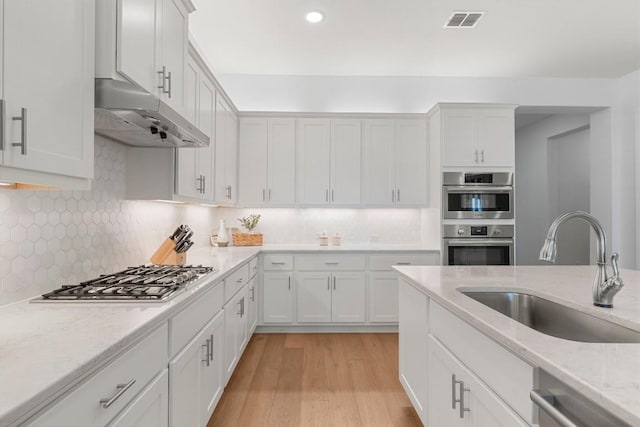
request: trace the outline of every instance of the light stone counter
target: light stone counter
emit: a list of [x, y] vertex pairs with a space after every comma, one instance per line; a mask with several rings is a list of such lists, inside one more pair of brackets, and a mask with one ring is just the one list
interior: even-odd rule
[[425, 294], [533, 366], [542, 368], [632, 425], [640, 425], [640, 344], [607, 344], [574, 342], [545, 335], [527, 327], [458, 292], [458, 288], [472, 288], [476, 290], [491, 290], [497, 288], [505, 288], [537, 295], [640, 331], [640, 272], [629, 270], [620, 271], [626, 286], [615, 296], [613, 309], [598, 308], [592, 305], [591, 285], [595, 274], [595, 266], [521, 266], [517, 267], [395, 267], [399, 272]]
[[0, 426], [14, 425], [26, 419], [62, 393], [78, 384], [91, 372], [107, 363], [168, 319], [212, 286], [220, 284], [223, 277], [260, 252], [371, 251], [413, 251], [432, 250], [419, 245], [353, 245], [320, 247], [312, 244], [270, 245], [260, 247], [194, 248], [188, 252], [187, 263], [216, 267], [215, 271], [190, 284], [176, 296], [166, 302], [38, 302], [27, 300], [0, 307]]

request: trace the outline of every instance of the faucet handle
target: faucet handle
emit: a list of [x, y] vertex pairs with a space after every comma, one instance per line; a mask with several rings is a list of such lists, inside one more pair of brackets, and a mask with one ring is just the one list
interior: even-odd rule
[[614, 277], [619, 279], [619, 268], [618, 264], [619, 254], [616, 252], [611, 255], [611, 263]]

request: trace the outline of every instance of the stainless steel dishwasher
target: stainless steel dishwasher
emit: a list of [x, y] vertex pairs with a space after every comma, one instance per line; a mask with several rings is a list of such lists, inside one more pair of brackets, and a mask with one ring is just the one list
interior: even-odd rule
[[633, 426], [621, 420], [610, 412], [603, 409], [597, 404], [582, 395], [543, 370], [538, 371], [539, 389], [531, 391], [531, 398], [539, 409], [539, 427], [632, 427]]

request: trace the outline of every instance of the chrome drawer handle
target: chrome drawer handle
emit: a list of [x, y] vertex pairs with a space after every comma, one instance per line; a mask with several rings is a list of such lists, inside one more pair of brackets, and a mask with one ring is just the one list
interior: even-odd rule
[[206, 348], [207, 353], [204, 360], [201, 360], [206, 363], [207, 367], [210, 365], [211, 354], [210, 353], [211, 350], [210, 341], [211, 340], [207, 339], [205, 344], [202, 345], [202, 347]]
[[119, 398], [130, 388], [135, 384], [136, 380], [133, 379], [126, 384], [118, 384], [116, 387], [117, 391], [115, 395], [110, 398], [104, 398], [99, 401], [102, 405], [103, 408], [107, 409]]
[[272, 265], [285, 265], [285, 262], [271, 262]]
[[210, 353], [209, 351], [210, 356], [210, 360], [213, 361], [214, 359], [214, 336], [212, 333], [210, 336]]
[[236, 283], [242, 283], [244, 279], [245, 278], [240, 278], [236, 280]]
[[399, 262], [395, 265], [411, 265], [411, 262]]
[[325, 265], [337, 265], [340, 263], [338, 262], [325, 262]]
[[[459, 410], [459, 414], [460, 418], [464, 418], [464, 412], [470, 412], [470, 408], [465, 408], [464, 393], [470, 391], [469, 389], [464, 387], [464, 381], [457, 380], [454, 373], [452, 376], [452, 409], [456, 409], [456, 403], [460, 403]], [[455, 386], [459, 384], [459, 390], [460, 398], [456, 400]]]
[[21, 143], [12, 143], [11, 145], [15, 147], [21, 147], [21, 154], [26, 156], [27, 152], [27, 109], [22, 107], [21, 112], [21, 116], [12, 117], [12, 121], [21, 121]]
[[545, 412], [562, 427], [576, 427], [578, 426], [574, 423], [557, 409], [554, 405], [555, 401], [555, 396], [546, 390], [532, 390], [530, 393], [531, 400], [541, 409]]

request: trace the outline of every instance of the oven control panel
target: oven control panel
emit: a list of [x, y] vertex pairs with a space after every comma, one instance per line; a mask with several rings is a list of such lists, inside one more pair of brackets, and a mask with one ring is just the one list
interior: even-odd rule
[[445, 225], [443, 229], [443, 238], [512, 238], [514, 235], [514, 225], [475, 225], [461, 224], [459, 225]]

